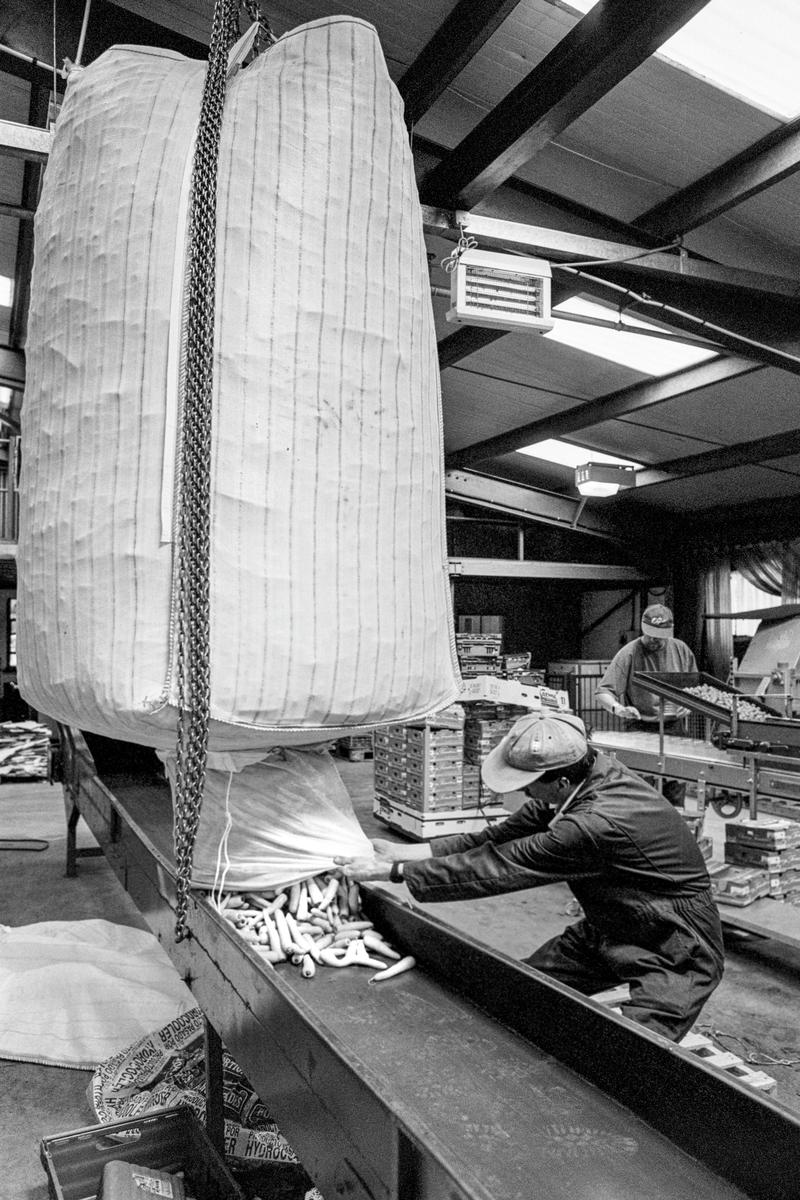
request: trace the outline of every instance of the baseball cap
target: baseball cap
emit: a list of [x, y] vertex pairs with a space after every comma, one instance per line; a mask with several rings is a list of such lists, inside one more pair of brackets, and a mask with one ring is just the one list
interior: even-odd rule
[[569, 712], [549, 715], [533, 714], [520, 718], [505, 737], [490, 753], [482, 765], [481, 773], [484, 783], [493, 791], [503, 793], [521, 789], [533, 782], [547, 771], [567, 766], [580, 760], [587, 753], [588, 741], [584, 722]]
[[670, 638], [673, 634], [673, 615], [670, 609], [660, 604], [653, 604], [646, 608], [642, 615], [641, 625], [642, 633], [657, 638]]

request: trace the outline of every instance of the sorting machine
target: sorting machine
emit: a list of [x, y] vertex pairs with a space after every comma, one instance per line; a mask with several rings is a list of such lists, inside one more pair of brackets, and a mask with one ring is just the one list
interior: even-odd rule
[[294, 968], [265, 964], [201, 893], [192, 893], [188, 915], [189, 938], [175, 942], [175, 887], [169, 790], [145, 773], [98, 766], [80, 732], [62, 728], [62, 778], [72, 843], [71, 871], [77, 869], [74, 834], [78, 818], [86, 819], [114, 871], [192, 989], [208, 1023], [209, 1131], [221, 1134], [220, 1040], [230, 1048], [327, 1200], [597, 1200], [682, 1200], [694, 1194], [709, 1200], [790, 1200], [800, 1177], [800, 1121], [779, 1102], [721, 1074], [686, 1051], [399, 900], [394, 892], [374, 885], [362, 887], [365, 912], [397, 948], [416, 957], [417, 969], [372, 987], [358, 967], [322, 972], [305, 981]]

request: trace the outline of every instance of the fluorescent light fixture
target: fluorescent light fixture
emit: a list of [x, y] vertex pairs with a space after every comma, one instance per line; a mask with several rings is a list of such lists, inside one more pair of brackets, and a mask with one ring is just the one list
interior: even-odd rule
[[[645, 335], [591, 325], [584, 325], [574, 321], [557, 321], [559, 310], [580, 316], [609, 319], [616, 315], [616, 310], [580, 297], [573, 297], [552, 309], [551, 315], [555, 320], [554, 328], [545, 337], [651, 376], [661, 377], [717, 356], [716, 350]], [[625, 314], [625, 323], [660, 332], [659, 327]]]
[[0, 307], [9, 307], [12, 305], [14, 290], [14, 282], [12, 278], [4, 275], [0, 275]]
[[[708, 4], [659, 48], [656, 55], [781, 120], [790, 121], [800, 114], [800, 103], [797, 84], [797, 47], [800, 42], [800, 7], [795, 0], [763, 0], [757, 5], [748, 0], [711, 0]], [[561, 0], [567, 7], [584, 14], [594, 7], [597, 0]]]
[[631, 466], [613, 465], [591, 461], [575, 467], [575, 486], [581, 495], [587, 497], [606, 497], [615, 495], [620, 489], [635, 486], [635, 471]]
[[546, 461], [574, 468], [586, 463], [590, 460], [595, 463], [631, 467], [638, 470], [644, 464], [596, 450], [592, 450], [555, 439], [547, 439], [521, 449], [519, 452]]

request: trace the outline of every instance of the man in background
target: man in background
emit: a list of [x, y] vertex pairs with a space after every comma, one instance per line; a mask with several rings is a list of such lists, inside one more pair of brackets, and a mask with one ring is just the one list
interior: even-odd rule
[[[674, 624], [672, 610], [661, 604], [653, 604], [645, 609], [641, 621], [641, 636], [621, 648], [614, 657], [605, 672], [596, 691], [597, 702], [602, 708], [626, 722], [626, 730], [658, 731], [660, 699], [633, 678], [636, 672], [663, 673], [698, 673], [698, 667], [693, 653], [687, 644], [673, 636]], [[684, 735], [687, 710], [665, 699], [664, 704], [664, 734]], [[663, 794], [673, 805], [682, 805], [687, 785], [676, 780], [663, 780]]]

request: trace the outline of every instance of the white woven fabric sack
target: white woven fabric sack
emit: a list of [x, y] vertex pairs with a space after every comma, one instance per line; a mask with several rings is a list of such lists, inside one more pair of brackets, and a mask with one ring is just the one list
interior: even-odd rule
[[[448, 704], [458, 692], [446, 565], [438, 366], [418, 197], [399, 95], [389, 78], [374, 29], [362, 21], [337, 16], [299, 27], [231, 78], [225, 105], [219, 167], [211, 534], [211, 748], [221, 750], [299, 743], [418, 716]], [[165, 749], [173, 746], [176, 723], [173, 532], [187, 218], [191, 159], [206, 64], [170, 52], [115, 46], [71, 80], [58, 122], [37, 216], [27, 363], [19, 557], [19, 677], [24, 698], [42, 712], [80, 728]]]
[[[334, 857], [370, 857], [373, 847], [361, 829], [348, 792], [326, 746], [311, 747], [275, 748], [259, 761], [245, 754], [211, 754], [206, 772], [200, 816], [192, 855], [191, 886], [221, 891], [279, 888], [335, 868]], [[175, 754], [160, 752], [167, 776], [175, 796], [177, 768]]]

